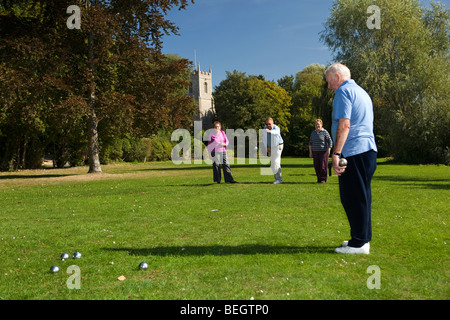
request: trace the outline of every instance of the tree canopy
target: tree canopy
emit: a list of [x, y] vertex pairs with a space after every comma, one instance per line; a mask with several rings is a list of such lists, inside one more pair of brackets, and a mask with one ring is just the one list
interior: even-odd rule
[[220, 83], [215, 89], [214, 96], [215, 109], [217, 118], [222, 122], [224, 127], [238, 129], [258, 129], [264, 126], [264, 122], [268, 117], [272, 117], [277, 125], [279, 125], [283, 133], [287, 133], [290, 116], [289, 109], [291, 102], [291, 98], [285, 90], [277, 85], [275, 82], [263, 80], [259, 77], [253, 76], [248, 76], [244, 73], [235, 70], [232, 72], [227, 72], [227, 78]]
[[297, 73], [293, 82], [292, 105], [290, 111], [292, 116], [287, 137], [288, 142], [286, 146], [286, 151], [292, 155], [301, 156], [307, 156], [309, 151], [309, 140], [311, 133], [314, 129], [314, 121], [318, 118], [322, 118], [324, 123], [324, 127], [330, 129], [331, 125], [328, 115], [331, 115], [331, 109], [327, 108], [329, 102], [322, 97], [327, 96], [327, 89], [324, 74], [325, 70], [325, 66], [317, 64], [312, 64]]
[[[51, 154], [58, 167], [68, 161], [75, 165], [89, 161], [89, 172], [101, 172], [100, 162], [123, 139], [138, 139], [177, 128], [190, 128], [196, 109], [194, 101], [187, 95], [191, 62], [177, 56], [166, 56], [161, 53], [165, 36], [179, 34], [179, 28], [165, 17], [170, 10], [182, 10], [195, 1], [188, 0], [0, 0], [0, 171], [40, 167], [45, 154]], [[432, 2], [429, 9], [416, 0], [334, 0], [320, 38], [333, 51], [335, 59], [349, 66], [355, 81], [368, 91], [374, 102], [376, 139], [381, 155], [391, 155], [397, 160], [412, 163], [450, 163], [450, 95], [448, 88], [450, 60], [450, 11], [439, 3]], [[262, 127], [267, 117], [272, 117], [281, 128], [286, 141], [285, 154], [307, 156], [309, 138], [315, 118], [322, 118], [326, 129], [330, 126], [332, 93], [327, 87], [324, 76], [325, 65], [312, 64], [293, 75], [284, 77], [276, 82], [266, 81], [263, 76], [247, 75], [240, 71], [227, 72], [227, 77], [215, 89], [213, 94], [217, 119], [227, 128], [256, 129]], [[71, 4], [81, 8], [80, 29], [70, 29], [66, 23], [70, 15], [66, 10]]]
[[[179, 34], [176, 25], [164, 17], [173, 8], [184, 9], [192, 0], [164, 0], [156, 1], [134, 0], [127, 1], [107, 0], [76, 1], [60, 0], [24, 0], [14, 1], [2, 0], [0, 4], [0, 86], [0, 168], [5, 169], [31, 168], [40, 166], [44, 153], [49, 151], [63, 163], [88, 156], [90, 163], [90, 172], [101, 172], [99, 153], [110, 138], [132, 134], [144, 136], [154, 133], [161, 127], [188, 127], [195, 108], [193, 100], [184, 94], [189, 86], [189, 77], [186, 72], [191, 64], [187, 59], [172, 59], [161, 54], [163, 35]], [[70, 5], [78, 5], [81, 10], [81, 29], [69, 29], [65, 23], [69, 16], [66, 11]]]
[[368, 91], [374, 101], [375, 115], [375, 130], [378, 137], [383, 137], [383, 147], [398, 160], [413, 163], [450, 163], [450, 136], [448, 128], [450, 124], [450, 117], [448, 84], [450, 79], [449, 69], [450, 37], [449, 31], [450, 11], [445, 9], [442, 4], [431, 2], [431, 9], [421, 7], [419, 1], [411, 0], [381, 0], [376, 2], [380, 15], [380, 28], [369, 28], [369, 20], [368, 8], [375, 3], [370, 0], [335, 0], [331, 10], [331, 15], [325, 24], [325, 28], [320, 37], [333, 51], [336, 61], [341, 61], [349, 67], [355, 80]]

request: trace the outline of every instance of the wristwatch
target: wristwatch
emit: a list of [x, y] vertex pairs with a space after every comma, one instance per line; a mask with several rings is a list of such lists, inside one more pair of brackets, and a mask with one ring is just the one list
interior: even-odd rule
[[341, 156], [341, 153], [333, 152], [333, 155]]

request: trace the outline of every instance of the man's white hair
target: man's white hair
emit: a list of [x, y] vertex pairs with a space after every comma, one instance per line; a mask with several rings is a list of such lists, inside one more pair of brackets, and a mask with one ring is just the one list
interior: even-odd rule
[[344, 80], [348, 80], [351, 79], [351, 74], [350, 69], [346, 66], [340, 63], [335, 63], [331, 65], [326, 69], [325, 74], [331, 73], [335, 74], [337, 73], [341, 75]]

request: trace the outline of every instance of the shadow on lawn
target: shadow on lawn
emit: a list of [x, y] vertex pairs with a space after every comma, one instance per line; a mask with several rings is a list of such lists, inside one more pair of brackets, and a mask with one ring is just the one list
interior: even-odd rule
[[[205, 170], [212, 169], [212, 165], [198, 164], [200, 165], [180, 165], [172, 167], [152, 167], [148, 168], [138, 169], [135, 171], [174, 171], [181, 170], [179, 171], [188, 170]], [[253, 168], [257, 169], [262, 168], [270, 168], [270, 166], [265, 164], [241, 164], [237, 163], [237, 164], [230, 163], [231, 169], [236, 168]], [[282, 164], [282, 168], [313, 168], [313, 164]]]
[[[188, 183], [182, 184], [165, 184], [162, 186], [167, 187], [208, 187], [218, 185], [228, 185], [232, 186], [247, 185], [273, 185], [273, 178], [272, 180], [264, 181], [244, 181], [240, 180], [235, 184], [233, 184], [222, 182], [219, 184], [215, 182], [207, 183], [201, 183], [195, 184], [197, 183], [187, 184]], [[283, 181], [282, 185], [296, 185], [300, 184], [305, 185], [316, 185], [319, 183], [315, 182], [289, 182]], [[161, 187], [161, 185], [154, 185], [154, 187]]]
[[22, 175], [16, 174], [18, 175], [0, 175], [0, 180], [13, 179], [30, 179], [49, 178], [54, 178], [70, 176], [74, 176], [77, 174], [48, 174], [28, 175]]
[[124, 251], [133, 256], [145, 256], [149, 255], [162, 256], [192, 256], [213, 255], [217, 256], [234, 255], [274, 254], [287, 254], [310, 253], [334, 253], [335, 247], [315, 246], [305, 246], [301, 247], [297, 246], [282, 246], [258, 245], [246, 244], [248, 245], [226, 246], [173, 246], [149, 248], [103, 248], [103, 250], [112, 251]]
[[450, 179], [442, 178], [437, 178], [439, 179], [434, 178], [420, 177], [398, 176], [374, 176], [374, 180], [388, 181], [398, 183], [405, 186], [410, 187], [422, 188], [437, 189], [450, 190]]

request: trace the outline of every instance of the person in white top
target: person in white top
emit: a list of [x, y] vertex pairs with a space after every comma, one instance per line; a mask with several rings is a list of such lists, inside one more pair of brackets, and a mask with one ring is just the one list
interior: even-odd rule
[[281, 161], [281, 157], [284, 145], [283, 146], [284, 142], [281, 136], [280, 128], [274, 124], [273, 118], [268, 118], [265, 123], [265, 127], [264, 128], [266, 132], [263, 136], [263, 143], [266, 148], [267, 152], [270, 157], [271, 163], [271, 168], [275, 178], [274, 184], [278, 184], [282, 183]]

